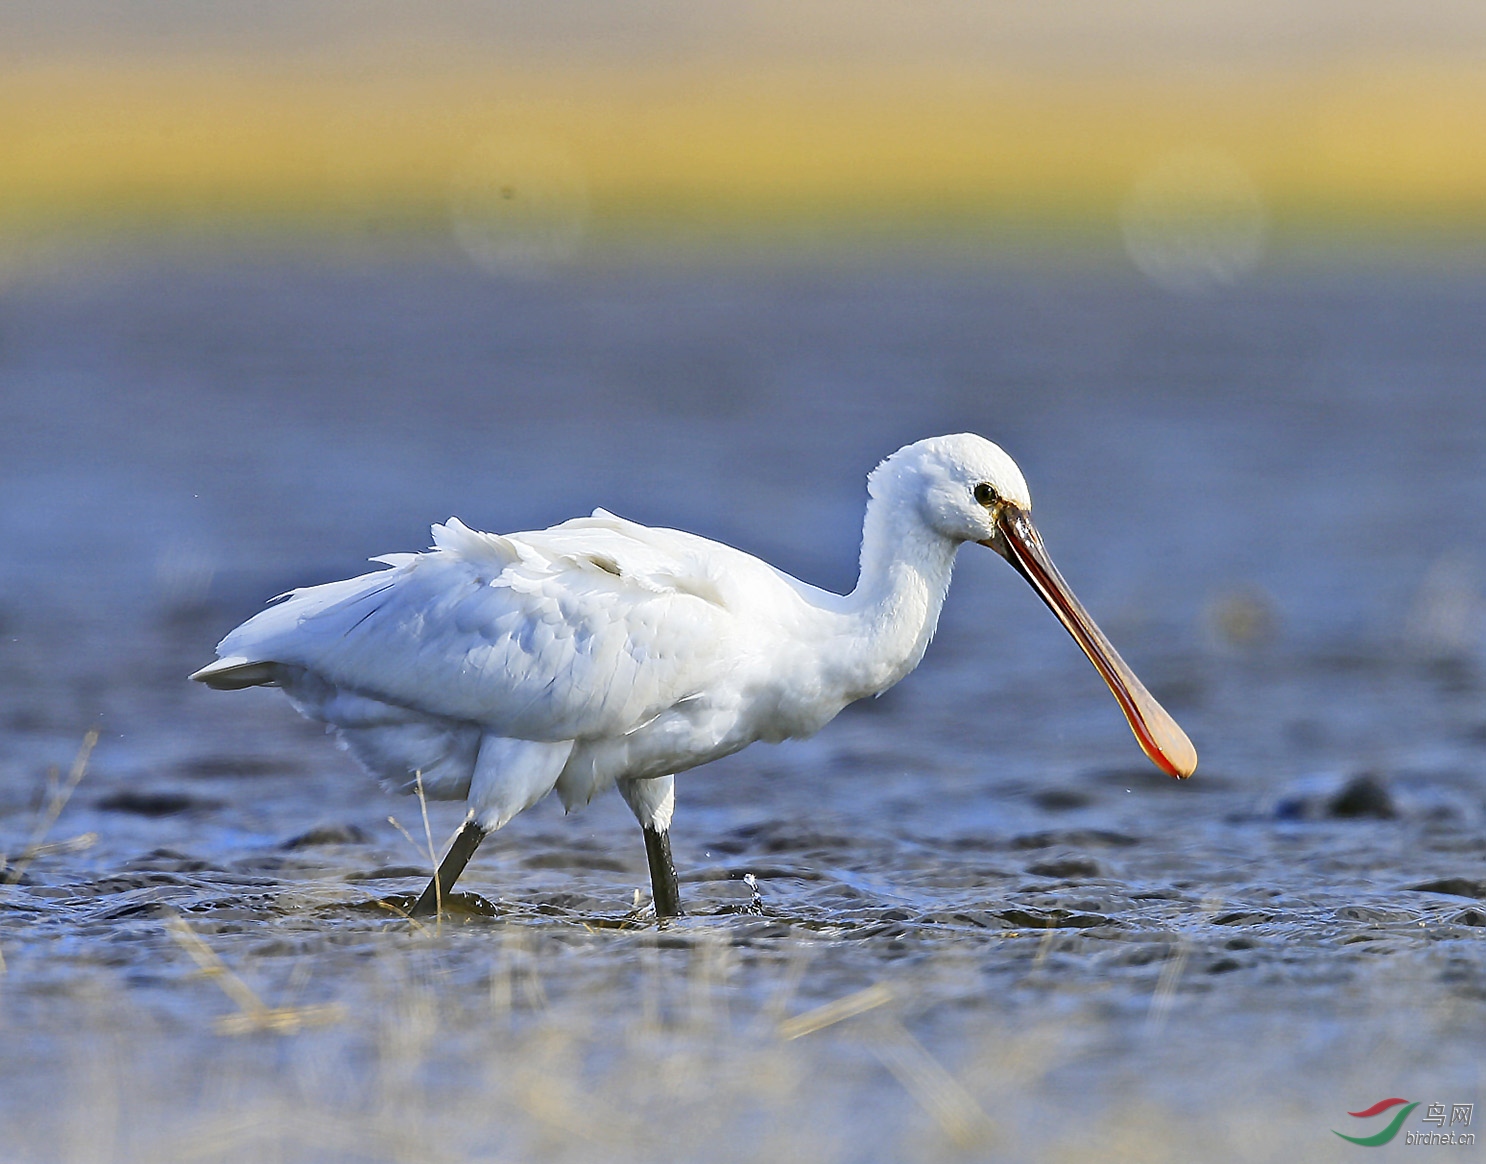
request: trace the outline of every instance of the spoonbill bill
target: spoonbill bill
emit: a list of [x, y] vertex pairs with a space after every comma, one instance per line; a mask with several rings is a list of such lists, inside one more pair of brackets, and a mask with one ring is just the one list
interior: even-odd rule
[[482, 839], [555, 789], [567, 810], [616, 785], [642, 826], [658, 917], [682, 912], [669, 841], [676, 775], [753, 743], [811, 736], [850, 703], [893, 687], [919, 663], [936, 627], [959, 547], [972, 541], [998, 552], [1032, 585], [1107, 682], [1145, 755], [1172, 777], [1189, 777], [1198, 760], [1188, 737], [1138, 680], [1063, 581], [1030, 519], [1031, 499], [1021, 471], [1002, 449], [978, 435], [960, 434], [921, 440], [890, 455], [869, 475], [858, 584], [845, 597], [810, 586], [739, 550], [692, 534], [636, 524], [602, 510], [540, 531], [498, 535], [474, 531], [455, 519], [433, 527], [432, 550], [377, 558], [387, 569], [293, 591], [225, 636], [216, 660], [191, 676], [215, 689], [280, 686], [301, 714], [329, 725], [355, 757], [390, 788], [468, 802], [468, 816], [412, 912], [434, 914]]

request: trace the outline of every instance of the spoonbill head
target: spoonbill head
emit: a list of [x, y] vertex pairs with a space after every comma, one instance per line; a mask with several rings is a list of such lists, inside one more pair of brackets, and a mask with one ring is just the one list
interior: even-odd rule
[[280, 686], [303, 714], [326, 723], [358, 760], [391, 787], [469, 802], [469, 815], [413, 912], [434, 913], [482, 839], [554, 789], [569, 810], [616, 784], [644, 830], [657, 915], [681, 912], [669, 841], [676, 774], [761, 741], [809, 736], [851, 702], [893, 686], [917, 665], [933, 635], [959, 548], [974, 541], [999, 553], [1031, 584], [1105, 679], [1146, 756], [1178, 779], [1195, 771], [1197, 756], [1188, 738], [1137, 679], [1060, 576], [1031, 520], [1031, 497], [1019, 467], [996, 444], [970, 433], [920, 440], [887, 457], [870, 475], [858, 584], [844, 597], [809, 586], [736, 549], [680, 531], [642, 526], [602, 511], [543, 530], [505, 535], [478, 533], [454, 519], [435, 527], [432, 551], [379, 558], [389, 569], [293, 592], [225, 636], [214, 662], [191, 677], [217, 689]]

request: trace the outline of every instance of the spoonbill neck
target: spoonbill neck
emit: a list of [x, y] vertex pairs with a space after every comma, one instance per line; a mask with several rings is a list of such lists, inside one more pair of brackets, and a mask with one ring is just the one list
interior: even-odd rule
[[921, 659], [933, 635], [946, 596], [960, 543], [930, 528], [914, 509], [893, 498], [873, 498], [869, 503], [864, 524], [858, 583], [843, 605], [854, 626], [841, 639], [840, 678], [851, 700], [883, 691], [911, 672]]

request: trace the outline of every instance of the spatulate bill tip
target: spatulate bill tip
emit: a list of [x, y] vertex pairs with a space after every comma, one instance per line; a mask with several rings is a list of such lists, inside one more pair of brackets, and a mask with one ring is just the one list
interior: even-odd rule
[[1189, 779], [1198, 767], [1198, 758], [1195, 749], [1183, 731], [1168, 716], [1168, 724], [1162, 725], [1166, 730], [1153, 733], [1150, 724], [1132, 725], [1136, 738], [1147, 757], [1164, 773], [1178, 780]]

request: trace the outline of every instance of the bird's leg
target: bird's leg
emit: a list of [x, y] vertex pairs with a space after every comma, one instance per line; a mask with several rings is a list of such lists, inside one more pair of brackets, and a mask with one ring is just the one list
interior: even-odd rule
[[410, 914], [415, 917], [436, 916], [443, 902], [448, 899], [453, 886], [477, 848], [487, 834], [472, 817], [467, 819], [455, 837], [439, 866], [435, 875], [413, 906]]
[[647, 825], [643, 830], [652, 884], [654, 908], [657, 918], [680, 916], [683, 912], [680, 906], [678, 881], [673, 862], [668, 830], [655, 828]]
[[651, 879], [655, 914], [659, 918], [681, 915], [678, 882], [673, 863], [669, 838], [669, 830], [675, 805], [674, 776], [621, 780], [617, 788], [633, 811], [643, 830]]

